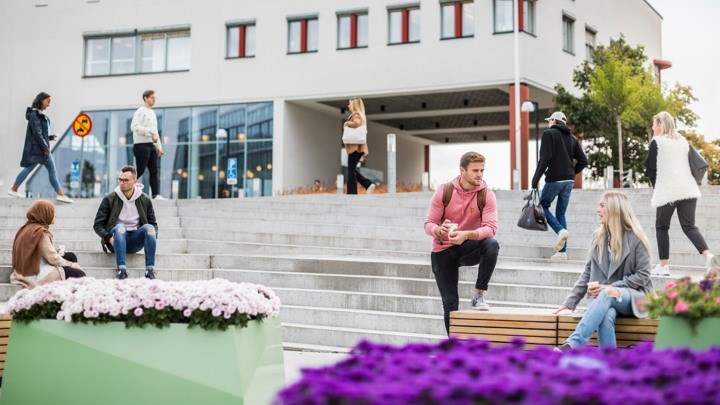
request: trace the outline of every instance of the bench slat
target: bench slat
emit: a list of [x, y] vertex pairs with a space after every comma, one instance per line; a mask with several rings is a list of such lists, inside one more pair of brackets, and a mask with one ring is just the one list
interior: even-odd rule
[[556, 330], [541, 330], [525, 329], [503, 328], [466, 327], [460, 327], [451, 327], [450, 333], [468, 333], [482, 335], [500, 335], [526, 337], [556, 337]]
[[[616, 325], [646, 326], [653, 326], [657, 327], [659, 324], [659, 320], [653, 319], [642, 319], [631, 317], [618, 317], [616, 320]], [[565, 323], [571, 323], [578, 324], [581, 318], [574, 318], [571, 316], [564, 315], [560, 315], [558, 318], [558, 322]]]
[[[497, 335], [480, 335], [468, 333], [455, 333], [451, 332], [451, 336], [455, 336], [461, 339], [473, 338], [487, 340], [492, 342], [507, 343], [511, 342], [515, 337], [511, 336]], [[527, 343], [533, 344], [537, 344], [556, 345], [556, 337], [523, 337], [523, 340]]]
[[[648, 333], [655, 334], [657, 331], [657, 327], [646, 326], [624, 325], [616, 325], [615, 329], [617, 333], [618, 332], [643, 333]], [[574, 331], [578, 325], [575, 323], [569, 323], [562, 322], [558, 323], [558, 330], [567, 330]]]
[[[653, 341], [656, 336], [653, 334], [646, 334], [628, 333], [624, 333], [616, 332], [616, 340], [639, 341]], [[567, 331], [560, 330], [558, 333], [558, 338], [568, 338], [572, 333], [572, 331]], [[596, 338], [597, 334], [593, 333], [593, 338]]]
[[451, 328], [454, 326], [465, 326], [488, 327], [502, 327], [513, 328], [532, 329], [555, 330], [557, 324], [548, 322], [531, 322], [491, 320], [479, 320], [457, 319], [451, 319], [450, 322]]
[[514, 314], [498, 313], [479, 311], [456, 311], [450, 313], [450, 319], [464, 319], [487, 320], [527, 321], [532, 322], [550, 322], [554, 323], [558, 320], [556, 315], [530, 315]]

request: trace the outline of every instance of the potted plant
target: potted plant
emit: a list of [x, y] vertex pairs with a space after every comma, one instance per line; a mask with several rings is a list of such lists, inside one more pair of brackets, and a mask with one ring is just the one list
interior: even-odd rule
[[661, 349], [672, 347], [686, 347], [703, 350], [720, 344], [720, 279], [717, 270], [707, 275], [698, 282], [693, 282], [689, 276], [669, 283], [662, 290], [649, 297], [646, 306], [651, 317], [661, 317], [655, 342], [655, 349]]
[[273, 291], [263, 286], [246, 283], [234, 283], [221, 279], [187, 282], [167, 282], [143, 279], [121, 280], [100, 280], [84, 278], [57, 282], [18, 292], [8, 303], [8, 310], [13, 316], [0, 404], [4, 405], [42, 403], [65, 404], [107, 404], [152, 403], [195, 404], [199, 403], [228, 404], [267, 403], [284, 384], [282, 342], [279, 319], [280, 300]]

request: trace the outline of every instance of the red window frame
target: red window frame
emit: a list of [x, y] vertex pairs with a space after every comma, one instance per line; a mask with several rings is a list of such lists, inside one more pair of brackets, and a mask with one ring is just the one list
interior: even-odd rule
[[312, 18], [290, 19], [288, 21], [288, 26], [293, 23], [300, 22], [300, 51], [291, 53], [308, 53], [308, 22], [312, 20], [318, 21], [317, 16]]
[[[409, 30], [410, 10], [419, 10], [419, 7], [409, 7], [407, 8], [400, 8], [388, 10], [389, 13], [398, 12], [402, 13], [401, 18], [401, 42], [390, 43], [393, 44], [401, 44], [410, 43], [409, 38]], [[420, 42], [418, 41], [412, 41], [415, 42]]]
[[[356, 13], [349, 13], [337, 14], [338, 22], [341, 18], [350, 17], [350, 43], [349, 47], [340, 48], [338, 40], [338, 49], [350, 49], [358, 48], [358, 21], [360, 15], [367, 15], [367, 12], [360, 12]], [[338, 26], [338, 36], [339, 34], [339, 24]]]
[[229, 26], [228, 29], [229, 30], [236, 28], [238, 29], [238, 55], [231, 57], [228, 55], [229, 58], [245, 58], [249, 56], [255, 56], [253, 55], [247, 55], [247, 27], [252, 26], [254, 27], [255, 25], [251, 23], [243, 24], [239, 25]]
[[[463, 20], [462, 16], [463, 8], [463, 4], [474, 4], [474, 0], [470, 1], [464, 0], [466, 1], [460, 1], [443, 3], [442, 6], [443, 8], [452, 4], [453, 8], [454, 30], [453, 36], [449, 37], [443, 37], [443, 39], [464, 38], [463, 33]], [[471, 37], [475, 35], [469, 35], [466, 37]]]

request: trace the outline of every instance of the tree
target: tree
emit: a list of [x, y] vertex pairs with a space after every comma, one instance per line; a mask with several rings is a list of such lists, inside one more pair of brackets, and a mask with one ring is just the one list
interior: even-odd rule
[[605, 167], [612, 166], [624, 171], [631, 169], [636, 173], [644, 171], [644, 163], [649, 142], [652, 136], [652, 118], [660, 111], [666, 110], [685, 126], [693, 126], [698, 117], [689, 109], [689, 104], [696, 100], [690, 87], [678, 85], [664, 90], [656, 81], [651, 69], [646, 66], [647, 60], [642, 46], [631, 47], [622, 35], [618, 40], [611, 40], [607, 46], [600, 46], [592, 53], [592, 63], [585, 62], [574, 71], [573, 82], [580, 94], [576, 96], [560, 85], [556, 86], [557, 95], [555, 101], [557, 109], [565, 112], [574, 130], [583, 139], [589, 161], [590, 178], [597, 179], [603, 176]]

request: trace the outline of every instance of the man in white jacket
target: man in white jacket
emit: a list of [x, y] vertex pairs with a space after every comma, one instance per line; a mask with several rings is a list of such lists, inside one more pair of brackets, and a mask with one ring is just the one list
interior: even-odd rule
[[153, 199], [163, 199], [159, 192], [159, 186], [158, 169], [159, 159], [163, 154], [162, 144], [158, 133], [157, 118], [155, 113], [152, 109], [156, 101], [155, 91], [151, 90], [147, 90], [142, 93], [144, 105], [137, 109], [133, 117], [131, 124], [131, 129], [133, 133], [133, 151], [137, 168], [137, 177], [141, 178], [147, 168], [150, 174], [150, 186]]

